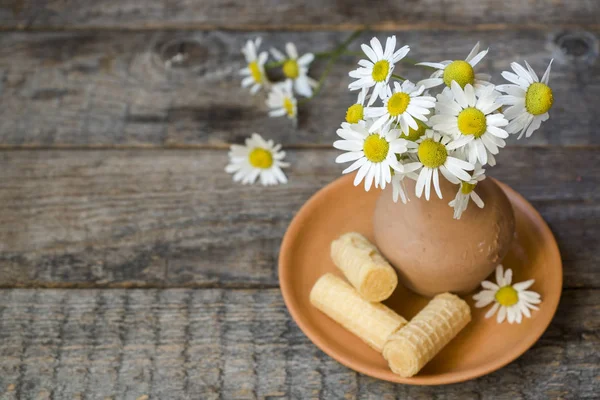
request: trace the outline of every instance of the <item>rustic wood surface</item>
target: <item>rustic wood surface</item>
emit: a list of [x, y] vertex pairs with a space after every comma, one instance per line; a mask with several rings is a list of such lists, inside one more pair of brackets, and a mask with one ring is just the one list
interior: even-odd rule
[[[439, 0], [384, 1], [172, 0], [69, 0], [1, 0], [0, 6], [0, 399], [341, 399], [597, 399], [600, 392], [600, 141], [596, 122], [600, 100], [599, 42], [600, 2], [584, 0], [443, 1]], [[499, 371], [473, 381], [440, 387], [396, 385], [360, 375], [332, 360], [311, 343], [290, 318], [278, 289], [277, 260], [282, 236], [297, 210], [312, 194], [340, 175], [341, 167], [333, 162], [338, 152], [331, 149], [336, 127], [355, 96], [347, 91], [347, 74], [357, 57], [343, 56], [328, 78], [320, 96], [302, 106], [297, 130], [285, 119], [268, 119], [263, 96], [252, 97], [240, 87], [239, 71], [244, 62], [239, 50], [247, 39], [262, 35], [266, 44], [281, 48], [288, 41], [297, 42], [300, 52], [331, 50], [354, 30], [367, 26], [376, 32], [362, 34], [361, 39], [393, 33], [412, 47], [410, 58], [431, 60], [464, 57], [477, 40], [492, 50], [480, 67], [498, 80], [511, 61], [526, 59], [539, 71], [555, 58], [551, 79], [556, 101], [549, 122], [529, 140], [512, 141], [489, 174], [509, 184], [533, 203], [553, 230], [564, 261], [564, 290], [557, 315], [538, 343], [520, 358]], [[269, 188], [235, 185], [224, 171], [228, 145], [242, 140], [255, 130], [284, 144], [290, 163], [288, 185]], [[402, 73], [415, 80], [427, 72], [402, 64]], [[312, 73], [316, 78], [323, 71], [324, 61], [316, 61]]]

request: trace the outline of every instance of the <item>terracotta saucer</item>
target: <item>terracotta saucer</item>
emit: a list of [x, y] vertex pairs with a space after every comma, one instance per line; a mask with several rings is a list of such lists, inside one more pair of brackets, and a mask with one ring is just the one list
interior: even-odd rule
[[[328, 185], [313, 196], [301, 209], [292, 221], [283, 240], [279, 262], [279, 275], [282, 293], [290, 313], [304, 333], [325, 353], [351, 369], [373, 377], [393, 382], [420, 385], [440, 385], [470, 380], [492, 372], [513, 361], [533, 345], [547, 328], [558, 306], [562, 287], [562, 264], [557, 244], [550, 230], [537, 211], [521, 196], [506, 185], [499, 183], [512, 203], [516, 218], [516, 237], [511, 249], [503, 262], [504, 266], [514, 269], [514, 282], [535, 278], [532, 289], [540, 293], [543, 301], [539, 311], [534, 311], [530, 319], [525, 318], [522, 324], [497, 324], [494, 318], [484, 319], [486, 309], [475, 309], [470, 295], [465, 298], [472, 309], [473, 321], [413, 378], [403, 378], [393, 374], [382, 356], [312, 306], [309, 301], [309, 293], [316, 280], [327, 271], [341, 275], [329, 257], [330, 242], [343, 233], [356, 230], [373, 241], [372, 215], [380, 191], [373, 190], [366, 192], [352, 185], [353, 176], [345, 176]], [[427, 299], [400, 287], [385, 303], [405, 318], [410, 319], [427, 303]]]

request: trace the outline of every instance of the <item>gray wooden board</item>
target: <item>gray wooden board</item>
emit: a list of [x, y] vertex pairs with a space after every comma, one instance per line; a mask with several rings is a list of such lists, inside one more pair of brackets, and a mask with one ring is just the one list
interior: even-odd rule
[[[1, 33], [0, 42], [0, 147], [221, 147], [230, 142], [239, 142], [253, 132], [259, 132], [287, 145], [302, 146], [329, 146], [336, 136], [335, 132], [345, 117], [346, 108], [356, 100], [356, 92], [348, 92], [348, 71], [356, 67], [357, 56], [344, 56], [334, 67], [319, 96], [300, 107], [299, 125], [297, 129], [285, 118], [268, 118], [264, 94], [253, 96], [240, 86], [238, 70], [245, 65], [240, 50], [246, 40], [262, 34], [265, 48], [275, 46], [281, 49], [288, 40], [297, 43], [300, 53], [329, 51], [349, 36], [348, 32], [236, 32], [218, 31], [204, 32], [170, 31], [148, 32], [110, 32], [67, 32]], [[504, 82], [499, 73], [509, 68], [510, 62], [528, 60], [541, 75], [552, 57], [556, 58], [551, 77], [555, 101], [549, 121], [531, 139], [511, 142], [516, 145], [553, 144], [577, 145], [600, 144], [595, 121], [600, 92], [600, 63], [590, 64], [597, 55], [597, 50], [577, 48], [575, 38], [569, 44], [586, 62], [568, 61], [554, 42], [557, 32], [525, 31], [479, 31], [463, 32], [433, 30], [397, 32], [399, 43], [412, 45], [410, 56], [417, 60], [437, 60], [465, 58], [477, 40], [492, 49], [479, 68], [491, 73], [496, 83]], [[401, 65], [394, 71], [415, 80], [427, 77], [430, 70]], [[180, 52], [185, 60], [166, 68], [165, 64]], [[313, 75], [319, 77], [326, 61], [316, 60]], [[367, 41], [372, 34], [365, 34], [351, 48], [358, 50], [360, 41]], [[388, 33], [376, 33], [383, 40]]]
[[353, 372], [330, 358], [313, 345], [290, 318], [278, 290], [171, 289], [33, 290], [0, 290], [0, 399], [137, 399], [143, 396], [158, 399], [232, 399], [277, 398], [370, 399], [397, 398], [499, 399], [548, 398], [581, 399], [598, 398], [600, 366], [600, 290], [565, 290], [554, 321], [536, 345], [520, 358], [497, 372], [465, 383], [436, 387], [420, 387], [387, 383]]
[[151, 0], [141, 3], [134, 0], [111, 0], [99, 2], [92, 0], [51, 1], [35, 0], [16, 0], [3, 4], [0, 8], [0, 27], [7, 29], [104, 29], [108, 28], [127, 29], [185, 28], [202, 29], [226, 28], [312, 29], [346, 29], [365, 24], [381, 29], [423, 29], [442, 26], [458, 29], [481, 26], [485, 28], [510, 29], [519, 26], [535, 26], [541, 29], [562, 26], [584, 25], [597, 26], [600, 8], [597, 2], [582, 0], [507, 0], [500, 2], [490, 0], [480, 1], [460, 0], [451, 2], [440, 0], [400, 1], [395, 0], [359, 1], [324, 0], [293, 1], [263, 0], [233, 0], [225, 2], [218, 0]]
[[[276, 266], [281, 239], [291, 219], [304, 202], [319, 189], [339, 176], [343, 167], [333, 162], [339, 151], [319, 149], [291, 150], [286, 157], [292, 165], [288, 172], [289, 184], [267, 188], [234, 184], [223, 168], [228, 161], [227, 152], [219, 150], [17, 150], [0, 152], [0, 169], [2, 176], [0, 195], [0, 285], [4, 287], [20, 286], [75, 287], [132, 287], [214, 286], [228, 287], [277, 285]], [[596, 220], [600, 212], [600, 166], [597, 147], [508, 147], [499, 157], [499, 165], [487, 173], [504, 181], [528, 198], [549, 223], [558, 240], [563, 255], [566, 287], [600, 287], [597, 271], [600, 228]]]

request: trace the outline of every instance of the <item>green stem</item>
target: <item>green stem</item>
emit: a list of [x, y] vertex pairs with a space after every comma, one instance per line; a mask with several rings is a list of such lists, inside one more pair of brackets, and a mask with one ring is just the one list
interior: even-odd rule
[[391, 74], [393, 75], [391, 77], [399, 80], [404, 81], [407, 79], [403, 77], [395, 74]]
[[333, 66], [339, 57], [343, 55], [350, 43], [358, 37], [363, 31], [362, 29], [356, 31], [351, 35], [342, 43], [335, 49], [331, 53], [331, 55], [327, 63], [323, 72], [320, 77], [311, 97], [302, 99], [297, 103], [301, 104], [305, 103], [318, 95], [322, 87], [323, 83], [325, 79], [331, 71]]
[[285, 63], [285, 60], [280, 60], [282, 61], [271, 61], [264, 64], [265, 68], [273, 68], [281, 66]]

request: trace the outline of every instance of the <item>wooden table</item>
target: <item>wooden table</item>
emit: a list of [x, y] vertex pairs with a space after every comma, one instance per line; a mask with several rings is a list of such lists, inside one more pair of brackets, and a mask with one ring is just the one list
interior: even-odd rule
[[[0, 224], [0, 399], [71, 399], [420, 398], [485, 399], [548, 398], [589, 399], [600, 397], [600, 135], [598, 130], [600, 83], [597, 34], [600, 29], [600, 2], [583, 0], [422, 1], [288, 1], [264, 0], [36, 1], [18, 0], [0, 7]], [[278, 289], [277, 260], [282, 236], [295, 212], [313, 193], [340, 175], [331, 144], [337, 127], [354, 96], [345, 89], [354, 57], [339, 60], [319, 97], [302, 107], [298, 130], [283, 119], [268, 119], [263, 96], [252, 97], [240, 87], [239, 69], [245, 64], [239, 50], [247, 39], [260, 35], [269, 46], [295, 41], [301, 52], [329, 50], [363, 24], [369, 24], [380, 38], [394, 31], [400, 42], [412, 45], [412, 58], [434, 60], [466, 56], [476, 39], [492, 49], [482, 66], [498, 81], [510, 62], [526, 58], [539, 72], [555, 57], [551, 80], [556, 99], [550, 121], [529, 140], [511, 141], [491, 173], [523, 194], [541, 212], [558, 239], [564, 262], [564, 292], [557, 316], [539, 342], [518, 360], [499, 371], [473, 381], [442, 387], [415, 387], [381, 382], [347, 369], [318, 350], [291, 320]], [[284, 144], [290, 162], [289, 185], [267, 188], [236, 185], [224, 171], [229, 143], [239, 142], [255, 131]], [[322, 62], [314, 64], [315, 77], [324, 69]]]

